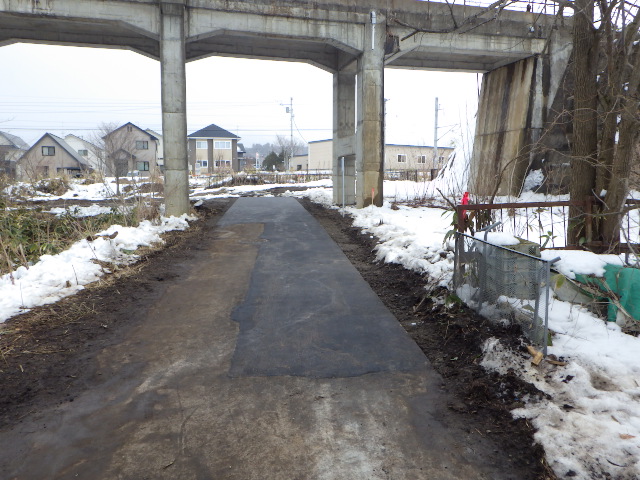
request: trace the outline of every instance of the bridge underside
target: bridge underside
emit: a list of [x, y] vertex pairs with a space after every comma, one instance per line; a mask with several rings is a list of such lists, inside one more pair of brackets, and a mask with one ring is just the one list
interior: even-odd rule
[[[487, 72], [530, 56], [544, 45], [544, 39], [511, 37], [499, 37], [493, 39], [480, 35], [462, 35], [422, 33], [399, 43], [393, 52], [385, 55], [385, 67], [395, 68], [449, 71]], [[185, 38], [185, 58], [187, 62], [213, 56], [306, 62], [333, 73], [343, 69], [356, 61], [361, 52], [358, 48], [325, 38], [302, 38], [298, 35], [291, 35], [260, 32], [244, 32], [227, 27], [201, 35]], [[19, 42], [109, 48], [128, 49], [160, 61], [160, 33], [137, 30], [134, 26], [123, 21], [85, 18], [67, 18], [13, 14], [4, 14], [0, 9], [0, 46]], [[406, 29], [393, 29], [397, 36], [404, 34]]]
[[[185, 63], [210, 56], [223, 56], [306, 62], [332, 73], [334, 80], [334, 197], [359, 205], [382, 204], [382, 186], [384, 130], [384, 67], [488, 72], [542, 52], [550, 27], [549, 20], [532, 34], [530, 29], [531, 17], [512, 12], [502, 12], [503, 18], [486, 24], [480, 22], [480, 10], [468, 7], [463, 10], [429, 2], [372, 0], [371, 6], [354, 6], [351, 1], [326, 3], [297, 0], [270, 2], [263, 0], [242, 2], [187, 0], [126, 2], [118, 0], [47, 0], [45, 8], [29, 0], [0, 0], [0, 45], [25, 42], [129, 49], [162, 62], [163, 124], [166, 175], [167, 211], [170, 215], [188, 212]], [[465, 20], [479, 25], [471, 31], [459, 31]], [[502, 32], [499, 36], [491, 24], [497, 21]], [[347, 182], [337, 182], [339, 175]], [[418, 29], [441, 33], [425, 33]]]

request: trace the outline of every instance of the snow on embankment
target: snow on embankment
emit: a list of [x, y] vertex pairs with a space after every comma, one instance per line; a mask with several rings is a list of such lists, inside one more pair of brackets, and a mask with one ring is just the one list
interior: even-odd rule
[[138, 227], [126, 227], [114, 225], [99, 233], [94, 240], [84, 239], [74, 244], [68, 249], [56, 255], [43, 255], [38, 262], [28, 268], [21, 266], [11, 273], [0, 276], [0, 322], [34, 307], [55, 302], [82, 290], [84, 286], [97, 280], [108, 271], [103, 265], [107, 264], [126, 265], [134, 262], [139, 258], [134, 252], [139, 246], [148, 246], [163, 242], [160, 234], [173, 230], [185, 230], [189, 226], [188, 221], [196, 218], [184, 216], [178, 217], [162, 218], [160, 225], [155, 225], [148, 221], [142, 221]]

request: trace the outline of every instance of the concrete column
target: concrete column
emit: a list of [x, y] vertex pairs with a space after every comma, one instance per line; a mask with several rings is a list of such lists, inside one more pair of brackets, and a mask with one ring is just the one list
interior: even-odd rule
[[170, 2], [160, 2], [161, 24], [160, 48], [161, 70], [162, 114], [165, 164], [165, 195], [166, 215], [181, 215], [190, 211], [188, 180], [188, 159], [186, 109], [186, 67], [184, 20], [185, 12], [184, 0], [174, 0]]
[[357, 95], [358, 105], [357, 112], [358, 116], [357, 127], [356, 159], [357, 181], [356, 187], [357, 207], [361, 208], [373, 204], [381, 207], [383, 200], [384, 140], [384, 44], [386, 37], [386, 20], [380, 12], [372, 11], [364, 32], [365, 37], [364, 42], [365, 48], [361, 56], [358, 60]]
[[[355, 174], [355, 112], [356, 106], [355, 101], [356, 81], [355, 68], [353, 72], [339, 71], [333, 75], [333, 161], [332, 165], [333, 171], [333, 202], [337, 205], [342, 205], [343, 199], [346, 205], [352, 205], [356, 203], [355, 196], [356, 181]], [[342, 160], [344, 156], [346, 167], [344, 177], [342, 170]]]

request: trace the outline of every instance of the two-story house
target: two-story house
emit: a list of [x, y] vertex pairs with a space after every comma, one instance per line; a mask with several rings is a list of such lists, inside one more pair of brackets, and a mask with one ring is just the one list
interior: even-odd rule
[[191, 172], [197, 174], [212, 173], [216, 171], [232, 171], [236, 172], [240, 170], [240, 166], [238, 160], [238, 141], [240, 137], [214, 124], [212, 124], [189, 135], [188, 136], [188, 155]]
[[91, 170], [91, 167], [86, 159], [82, 156], [63, 139], [54, 135], [49, 133], [45, 133], [18, 161], [16, 167], [17, 175], [20, 180], [27, 180], [32, 181], [41, 178], [51, 178], [65, 175], [74, 176], [78, 176]]
[[24, 154], [29, 148], [28, 144], [19, 137], [5, 132], [0, 132], [0, 175], [5, 175], [11, 178], [16, 178], [16, 163]]
[[72, 148], [77, 151], [78, 154], [85, 159], [92, 169], [98, 172], [105, 174], [106, 169], [101, 149], [92, 143], [76, 135], [69, 134], [64, 137], [64, 141]]
[[106, 171], [107, 176], [124, 176], [133, 172], [141, 176], [148, 176], [159, 172], [157, 161], [159, 148], [159, 140], [156, 136], [129, 122], [103, 136]]

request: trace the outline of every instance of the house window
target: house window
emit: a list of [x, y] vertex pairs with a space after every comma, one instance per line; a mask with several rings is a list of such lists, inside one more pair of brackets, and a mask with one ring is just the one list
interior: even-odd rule
[[84, 149], [80, 149], [79, 151], [78, 149], [78, 154], [84, 157], [88, 156], [88, 150]]
[[214, 144], [214, 148], [220, 150], [224, 149], [226, 150], [231, 149], [231, 141], [215, 141]]
[[441, 163], [444, 163], [444, 156], [439, 156], [438, 160], [440, 164]]
[[404, 154], [398, 154], [397, 157], [397, 162], [400, 163], [406, 163], [406, 155]]
[[202, 167], [208, 167], [208, 160], [201, 160], [200, 162]]
[[136, 141], [136, 149], [141, 150], [146, 150], [149, 148], [148, 145], [148, 141]]
[[133, 131], [133, 127], [131, 126], [127, 126], [126, 128], [127, 132], [131, 132]]
[[417, 163], [421, 164], [425, 164], [426, 162], [426, 155], [418, 155], [417, 159]]
[[207, 141], [196, 141], [196, 149], [206, 149], [208, 148]]
[[42, 149], [42, 155], [45, 156], [54, 156], [55, 154], [55, 147], [51, 146], [43, 146]]
[[142, 171], [149, 171], [149, 162], [147, 161], [138, 161], [137, 164], [137, 170]]

